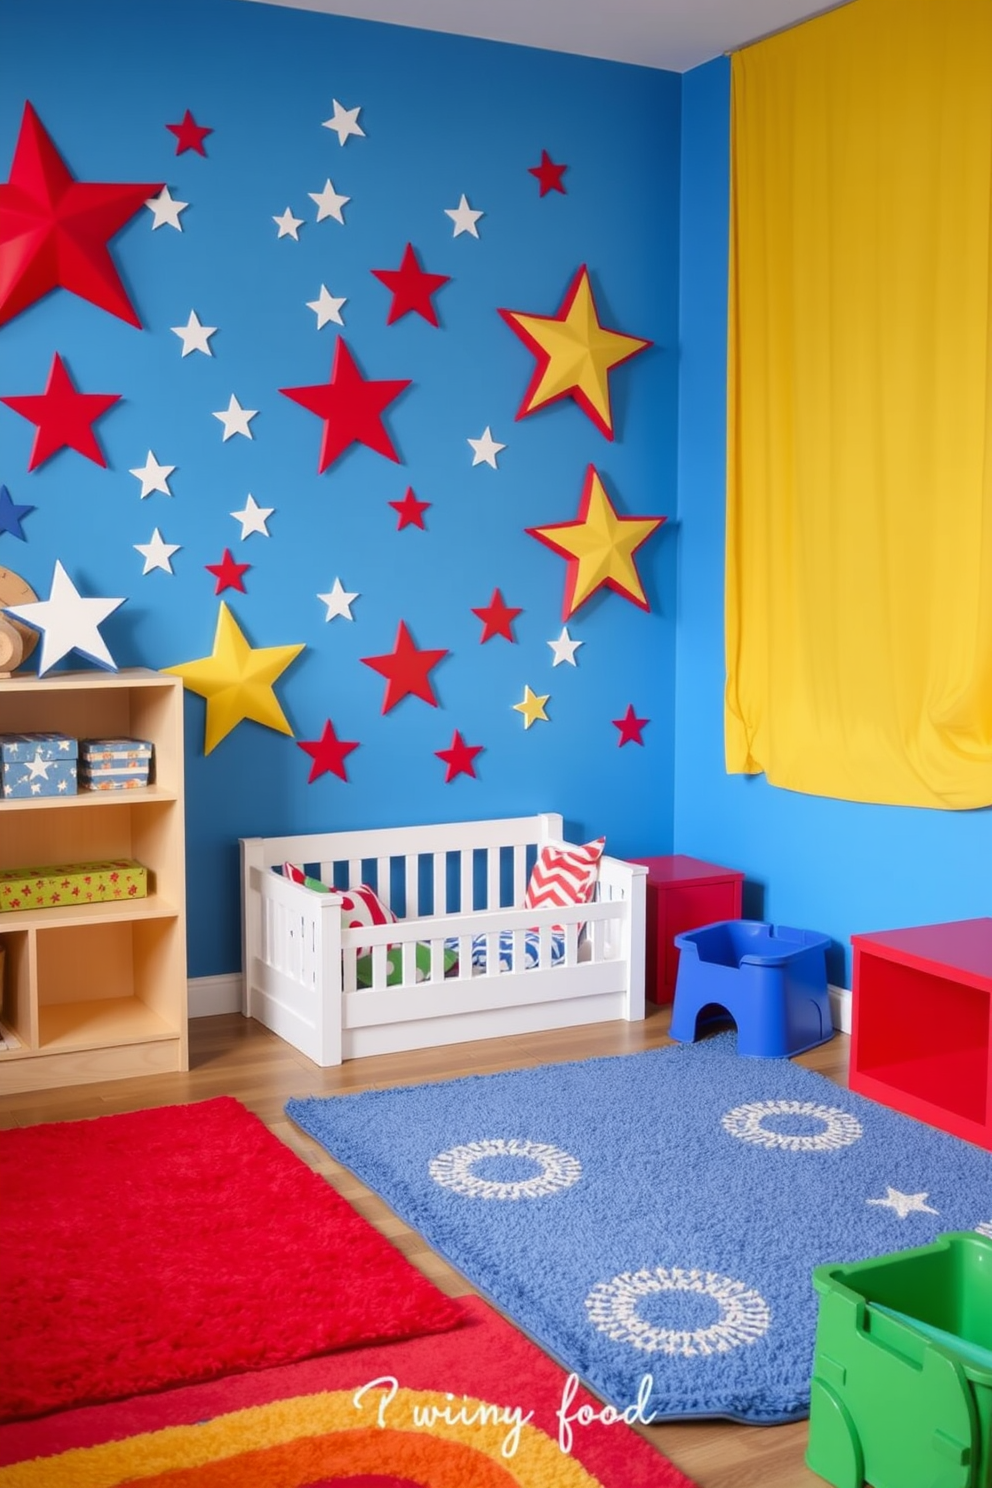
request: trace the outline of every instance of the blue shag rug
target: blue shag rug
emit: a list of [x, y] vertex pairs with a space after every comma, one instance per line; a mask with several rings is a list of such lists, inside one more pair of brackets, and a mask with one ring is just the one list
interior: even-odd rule
[[619, 1410], [640, 1404], [640, 1419], [721, 1416], [769, 1425], [807, 1415], [817, 1313], [811, 1269], [911, 1248], [958, 1229], [992, 1233], [992, 1154], [862, 1098], [787, 1060], [737, 1057], [732, 1031], [692, 1045], [352, 1095], [290, 1100], [285, 1109], [294, 1122], [385, 1199], [395, 1212], [560, 1363]]

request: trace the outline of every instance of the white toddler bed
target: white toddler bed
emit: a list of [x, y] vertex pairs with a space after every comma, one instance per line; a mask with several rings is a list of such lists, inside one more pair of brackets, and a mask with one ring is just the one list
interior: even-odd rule
[[[562, 818], [552, 813], [522, 818], [242, 840], [244, 1011], [324, 1067], [362, 1056], [617, 1019], [637, 1020], [644, 1017], [645, 867], [602, 856], [595, 898], [591, 903], [539, 909], [521, 908], [531, 868], [541, 846], [562, 843]], [[276, 872], [285, 862], [304, 863], [312, 875], [340, 891], [366, 882], [400, 918], [396, 923], [342, 930], [340, 892], [317, 892]], [[371, 986], [359, 986], [356, 966], [371, 947]], [[388, 986], [387, 949], [394, 967], [400, 966], [399, 982]]]

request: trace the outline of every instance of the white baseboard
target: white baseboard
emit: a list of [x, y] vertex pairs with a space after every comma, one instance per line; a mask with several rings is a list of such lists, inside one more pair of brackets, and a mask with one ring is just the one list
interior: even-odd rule
[[243, 981], [241, 973], [232, 973], [189, 979], [188, 984], [188, 1017], [195, 1018], [242, 1011], [242, 991]]
[[852, 994], [849, 989], [829, 985], [828, 989], [832, 1019], [835, 1030], [850, 1034], [852, 1026]]

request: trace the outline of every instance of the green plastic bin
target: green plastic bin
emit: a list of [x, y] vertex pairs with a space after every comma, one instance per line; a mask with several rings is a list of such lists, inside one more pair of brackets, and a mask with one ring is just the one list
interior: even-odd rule
[[851, 1264], [815, 1267], [812, 1278], [819, 1300], [806, 1463], [811, 1470], [839, 1488], [992, 1488], [992, 1239], [971, 1231], [940, 1236], [933, 1244]]

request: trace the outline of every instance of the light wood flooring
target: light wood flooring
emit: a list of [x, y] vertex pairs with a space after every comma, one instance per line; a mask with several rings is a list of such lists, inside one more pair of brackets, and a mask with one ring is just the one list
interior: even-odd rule
[[[234, 1014], [191, 1020], [189, 1072], [0, 1097], [0, 1127], [74, 1119], [231, 1095], [257, 1114], [276, 1135], [320, 1173], [446, 1293], [459, 1296], [473, 1290], [380, 1200], [284, 1117], [283, 1105], [290, 1096], [357, 1091], [638, 1050], [668, 1044], [669, 1010], [648, 1005], [649, 1015], [643, 1024], [614, 1023], [352, 1061], [332, 1070], [322, 1070], [255, 1022]], [[804, 1467], [807, 1422], [765, 1428], [720, 1421], [670, 1423], [640, 1429], [641, 1434], [704, 1488], [820, 1488], [824, 1481]], [[796, 1061], [846, 1085], [849, 1039], [842, 1034]], [[644, 1111], [645, 1128], [651, 1126], [651, 1111]]]

